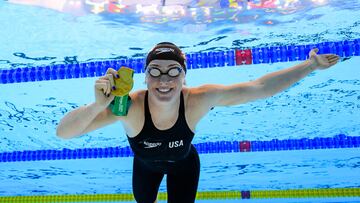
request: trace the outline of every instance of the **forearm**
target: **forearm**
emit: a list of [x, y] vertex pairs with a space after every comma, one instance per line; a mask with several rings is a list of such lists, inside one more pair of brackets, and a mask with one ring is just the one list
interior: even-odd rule
[[303, 78], [305, 77], [316, 69], [316, 68], [312, 63], [310, 60], [307, 60], [303, 62], [290, 68], [271, 73], [264, 76], [258, 79], [258, 81], [264, 88], [264, 92], [265, 92], [269, 95], [273, 95], [286, 89]]
[[57, 128], [57, 136], [67, 139], [67, 138], [71, 138], [82, 134], [82, 133], [86, 128], [95, 118], [100, 112], [104, 110], [103, 107], [98, 106], [96, 103], [93, 103], [88, 105], [80, 107], [77, 109], [68, 113], [60, 122]]

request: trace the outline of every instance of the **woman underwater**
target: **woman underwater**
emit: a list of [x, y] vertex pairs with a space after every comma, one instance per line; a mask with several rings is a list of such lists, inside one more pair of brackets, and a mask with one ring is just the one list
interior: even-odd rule
[[198, 87], [185, 87], [184, 83], [187, 70], [185, 56], [177, 46], [169, 42], [163, 42], [156, 45], [148, 54], [146, 59], [145, 74], [146, 90], [140, 90], [130, 93], [131, 103], [126, 116], [115, 116], [108, 107], [114, 98], [111, 91], [116, 89], [114, 85], [114, 78], [119, 77], [116, 70], [109, 68], [105, 75], [96, 80], [94, 87], [95, 91], [95, 102], [78, 108], [68, 113], [60, 122], [57, 128], [57, 135], [65, 139], [76, 137], [113, 123], [120, 121], [124, 126], [129, 143], [134, 153], [132, 182], [134, 197], [138, 203], [149, 203], [156, 202], [158, 190], [163, 177], [167, 173], [167, 183], [168, 203], [188, 203], [195, 202], [200, 170], [200, 163], [198, 154], [195, 148], [191, 143], [197, 123], [215, 106], [222, 106], [237, 105], [271, 96], [284, 90], [314, 71], [329, 68], [337, 63], [339, 56], [332, 54], [317, 55], [317, 49], [310, 50], [309, 59], [293, 67], [268, 74], [253, 81], [229, 85], [206, 84]]

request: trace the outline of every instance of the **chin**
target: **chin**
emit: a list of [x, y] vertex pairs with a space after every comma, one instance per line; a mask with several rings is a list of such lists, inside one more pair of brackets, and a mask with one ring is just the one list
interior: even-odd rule
[[177, 96], [175, 89], [172, 89], [170, 92], [166, 93], [162, 93], [155, 89], [153, 94], [158, 101], [162, 103], [165, 103], [170, 102], [175, 99], [176, 94]]

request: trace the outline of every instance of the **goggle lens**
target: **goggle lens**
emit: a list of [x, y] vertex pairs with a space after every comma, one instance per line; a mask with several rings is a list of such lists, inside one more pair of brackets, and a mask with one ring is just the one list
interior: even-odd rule
[[155, 68], [150, 68], [152, 69], [148, 69], [150, 70], [148, 71], [151, 76], [155, 77], [159, 77], [161, 75], [161, 71], [159, 69]]
[[166, 74], [171, 77], [176, 77], [180, 74], [183, 69], [179, 67], [173, 67], [175, 68], [171, 68], [165, 73], [161, 72], [158, 68], [149, 68], [148, 70], [149, 74], [153, 77], [159, 77], [164, 74]]

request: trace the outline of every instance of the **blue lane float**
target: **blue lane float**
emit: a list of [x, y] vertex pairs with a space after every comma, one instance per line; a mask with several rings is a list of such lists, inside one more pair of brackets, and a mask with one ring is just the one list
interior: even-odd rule
[[[242, 50], [238, 49], [223, 51], [192, 53], [186, 54], [187, 60], [187, 68], [191, 69], [220, 67], [250, 64], [273, 63], [301, 60], [307, 59], [309, 51], [316, 46], [319, 50], [319, 54], [333, 53], [343, 57], [360, 56], [360, 39], [335, 42], [325, 42], [316, 44], [302, 45], [293, 45], [274, 47], [265, 47]], [[55, 80], [92, 77], [98, 77], [104, 75], [107, 69], [111, 67], [117, 69], [124, 65], [133, 69], [135, 73], [143, 73], [145, 58], [125, 58], [127, 59], [99, 61], [75, 64], [67, 64], [45, 65], [42, 66], [0, 70], [0, 84]]]
[[[291, 150], [323, 149], [342, 148], [360, 148], [360, 136], [349, 136], [340, 134], [334, 137], [321, 138], [317, 137], [312, 139], [307, 138], [282, 140], [275, 139], [268, 141], [224, 141], [210, 142], [194, 144], [200, 154], [217, 153], [251, 152], [257, 152]], [[0, 153], [0, 162], [11, 162], [30, 161], [53, 160], [79, 159], [100, 158], [127, 157], [132, 157], [133, 153], [130, 146], [124, 147], [90, 148], [76, 149], [48, 150], [40, 150], [32, 151], [28, 150], [22, 151], [6, 152]]]

